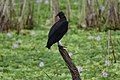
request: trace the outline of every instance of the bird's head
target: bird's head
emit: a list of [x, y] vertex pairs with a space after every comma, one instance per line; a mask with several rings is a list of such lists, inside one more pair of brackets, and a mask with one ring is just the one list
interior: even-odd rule
[[65, 16], [63, 12], [62, 11], [60, 12], [55, 16], [57, 17], [58, 15], [61, 20], [61, 18], [65, 18]]

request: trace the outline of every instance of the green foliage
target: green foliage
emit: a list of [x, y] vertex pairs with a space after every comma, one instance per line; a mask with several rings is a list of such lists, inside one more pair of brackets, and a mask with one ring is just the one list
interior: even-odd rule
[[[33, 30], [35, 31], [35, 35], [34, 36], [30, 35], [31, 31], [25, 30], [22, 31], [20, 35], [16, 35], [15, 32], [11, 32], [12, 36], [10, 39], [6, 34], [7, 33], [0, 34], [0, 60], [0, 80], [22, 80], [20, 79], [27, 80], [50, 80], [50, 78], [53, 80], [71, 80], [71, 76], [69, 71], [64, 62], [57, 49], [57, 44], [53, 45], [51, 51], [46, 48], [45, 48], [47, 37], [48, 29], [44, 29], [46, 30]], [[119, 47], [119, 36], [120, 32], [119, 31], [115, 32], [112, 31], [112, 37], [114, 40], [115, 53], [117, 57], [117, 63], [114, 63], [113, 60], [112, 54], [111, 52], [108, 56], [106, 52], [107, 48], [107, 33], [105, 32], [101, 32], [91, 31], [87, 32], [83, 30], [74, 30], [70, 29], [69, 31], [62, 40], [63, 46], [64, 44], [67, 48], [68, 52], [72, 52], [73, 54], [72, 59], [76, 66], [80, 66], [84, 69], [83, 70], [80, 74], [83, 79], [84, 80], [116, 80], [114, 79], [119, 80], [120, 78], [120, 70], [119, 72], [120, 66], [120, 62], [119, 56], [120, 58]], [[104, 66], [105, 58], [109, 57], [110, 62], [110, 66]], [[105, 71], [107, 71], [108, 75], [108, 77], [104, 78], [101, 73]], [[14, 48], [13, 43], [17, 43], [19, 47], [18, 48]], [[40, 68], [39, 64], [40, 62], [44, 62], [44, 66]], [[96, 38], [99, 34], [100, 38], [100, 41], [97, 41]], [[88, 40], [90, 35], [94, 37], [92, 40]], [[20, 44], [18, 40], [21, 39], [22, 43]], [[23, 35], [23, 32], [26, 33], [26, 35]]]

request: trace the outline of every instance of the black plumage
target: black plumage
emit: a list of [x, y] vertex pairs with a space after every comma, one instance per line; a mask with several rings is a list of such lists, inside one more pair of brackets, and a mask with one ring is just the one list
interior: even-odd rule
[[67, 31], [68, 29], [68, 21], [67, 21], [65, 16], [63, 12], [59, 12], [56, 16], [59, 16], [60, 20], [59, 18], [59, 22], [58, 20], [51, 28], [48, 35], [48, 39], [46, 47], [49, 49], [50, 49], [53, 44], [60, 41], [61, 39]]

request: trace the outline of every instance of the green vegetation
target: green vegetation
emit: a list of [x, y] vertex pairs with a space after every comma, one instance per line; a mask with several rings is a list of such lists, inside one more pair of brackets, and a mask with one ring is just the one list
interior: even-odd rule
[[[49, 25], [45, 25], [46, 21], [46, 19], [50, 19], [49, 9], [49, 5], [42, 4], [41, 7], [40, 15], [39, 24], [34, 24], [34, 29], [32, 30], [22, 30], [18, 36], [15, 31], [10, 31], [10, 33], [1, 33], [0, 36], [0, 80], [71, 80], [71, 76], [70, 73], [59, 52], [56, 44], [52, 46], [51, 50], [49, 50], [45, 47], [47, 40], [47, 34], [52, 24], [52, 23]], [[95, 30], [88, 31], [81, 29], [77, 29], [76, 25], [78, 20], [76, 13], [77, 13], [77, 7], [73, 7], [74, 5], [72, 4], [72, 8], [74, 8], [71, 12], [71, 17], [70, 28], [67, 34], [63, 37], [62, 42], [62, 44], [66, 47], [67, 51], [73, 54], [71, 57], [76, 66], [82, 68], [82, 70], [80, 73], [82, 79], [85, 80], [120, 80], [120, 48], [119, 50], [120, 42], [120, 31], [111, 31], [112, 39], [114, 47], [115, 53], [117, 59], [117, 63], [114, 63], [114, 59], [111, 50], [111, 45], [110, 47], [110, 51], [109, 55], [107, 52], [108, 46], [108, 32], [98, 32]], [[34, 12], [34, 22], [36, 23], [37, 16], [37, 12], [38, 11]], [[61, 4], [61, 10], [62, 8], [65, 13], [65, 5]], [[35, 4], [35, 10], [37, 10], [37, 4]], [[110, 63], [104, 63], [107, 59]], [[106, 76], [102, 74], [106, 72]]]
[[[24, 29], [24, 34], [26, 33], [28, 34], [24, 35], [23, 36], [22, 31], [20, 35], [16, 35], [15, 32], [11, 32], [12, 36], [13, 37], [9, 38], [6, 33], [0, 34], [0, 60], [0, 79], [3, 80], [22, 80], [20, 79], [27, 80], [50, 80], [49, 76], [50, 77], [54, 80], [71, 80], [71, 77], [69, 72], [66, 66], [57, 49], [57, 45], [54, 45], [51, 50], [48, 50], [45, 46], [47, 38], [47, 35], [48, 29], [40, 30], [33, 30], [35, 31], [35, 35], [33, 36], [29, 33], [32, 31], [25, 31]], [[119, 38], [120, 31], [115, 31], [117, 32], [112, 31], [112, 37], [114, 40], [115, 53], [117, 57], [117, 63], [114, 63], [114, 61], [111, 52], [109, 55], [106, 53], [107, 49], [107, 33], [105, 32], [101, 32], [91, 31], [87, 32], [83, 30], [74, 30], [70, 29], [68, 33], [66, 35], [62, 40], [63, 44], [67, 47], [67, 50], [73, 54], [72, 58], [74, 63], [77, 65], [75, 66], [81, 66], [84, 70], [80, 73], [83, 80], [119, 80], [120, 78], [120, 63], [119, 42], [120, 36]], [[110, 62], [109, 66], [105, 66], [105, 58], [109, 59], [111, 61]], [[104, 78], [101, 73], [105, 71], [108, 73], [108, 77]], [[18, 48], [14, 48], [13, 44], [15, 43], [18, 44]], [[40, 62], [44, 62], [44, 66], [42, 67], [39, 66]], [[97, 41], [96, 38], [99, 34], [100, 38], [100, 41]], [[89, 38], [90, 35], [94, 37], [91, 41]], [[22, 44], [21, 42], [20, 40], [22, 40]]]

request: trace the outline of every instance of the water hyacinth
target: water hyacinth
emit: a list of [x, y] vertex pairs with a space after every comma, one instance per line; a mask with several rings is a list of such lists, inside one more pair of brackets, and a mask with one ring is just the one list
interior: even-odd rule
[[105, 7], [103, 5], [101, 8], [102, 13], [105, 9]]
[[89, 40], [93, 40], [94, 37], [93, 36], [89, 36], [88, 38]]
[[7, 36], [11, 38], [12, 36], [13, 35], [9, 32], [8, 31]]
[[74, 5], [78, 5], [78, 2], [74, 2]]
[[97, 41], [100, 41], [100, 37], [99, 34], [96, 38]]
[[36, 3], [41, 3], [43, 1], [41, 0], [36, 0]]
[[13, 44], [14, 49], [15, 48], [19, 48], [18, 44], [14, 43]]
[[108, 10], [108, 15], [110, 15], [110, 10]]
[[73, 54], [73, 53], [70, 52], [68, 53], [71, 58]]
[[49, 1], [47, 0], [45, 0], [45, 4], [49, 4]]
[[103, 74], [103, 77], [107, 77], [108, 75], [108, 73], [107, 72], [103, 72], [102, 76]]
[[34, 36], [35, 34], [35, 32], [33, 31], [31, 31], [31, 35]]
[[44, 62], [40, 62], [39, 66], [42, 67], [44, 66]]
[[83, 71], [83, 68], [79, 66], [78, 67], [78, 71], [79, 73]]
[[109, 60], [105, 60], [105, 64], [103, 65], [108, 66], [110, 65], [110, 61]]
[[51, 23], [49, 19], [46, 20], [46, 25], [49, 25]]
[[18, 39], [18, 43], [22, 44], [22, 40], [20, 39]]

